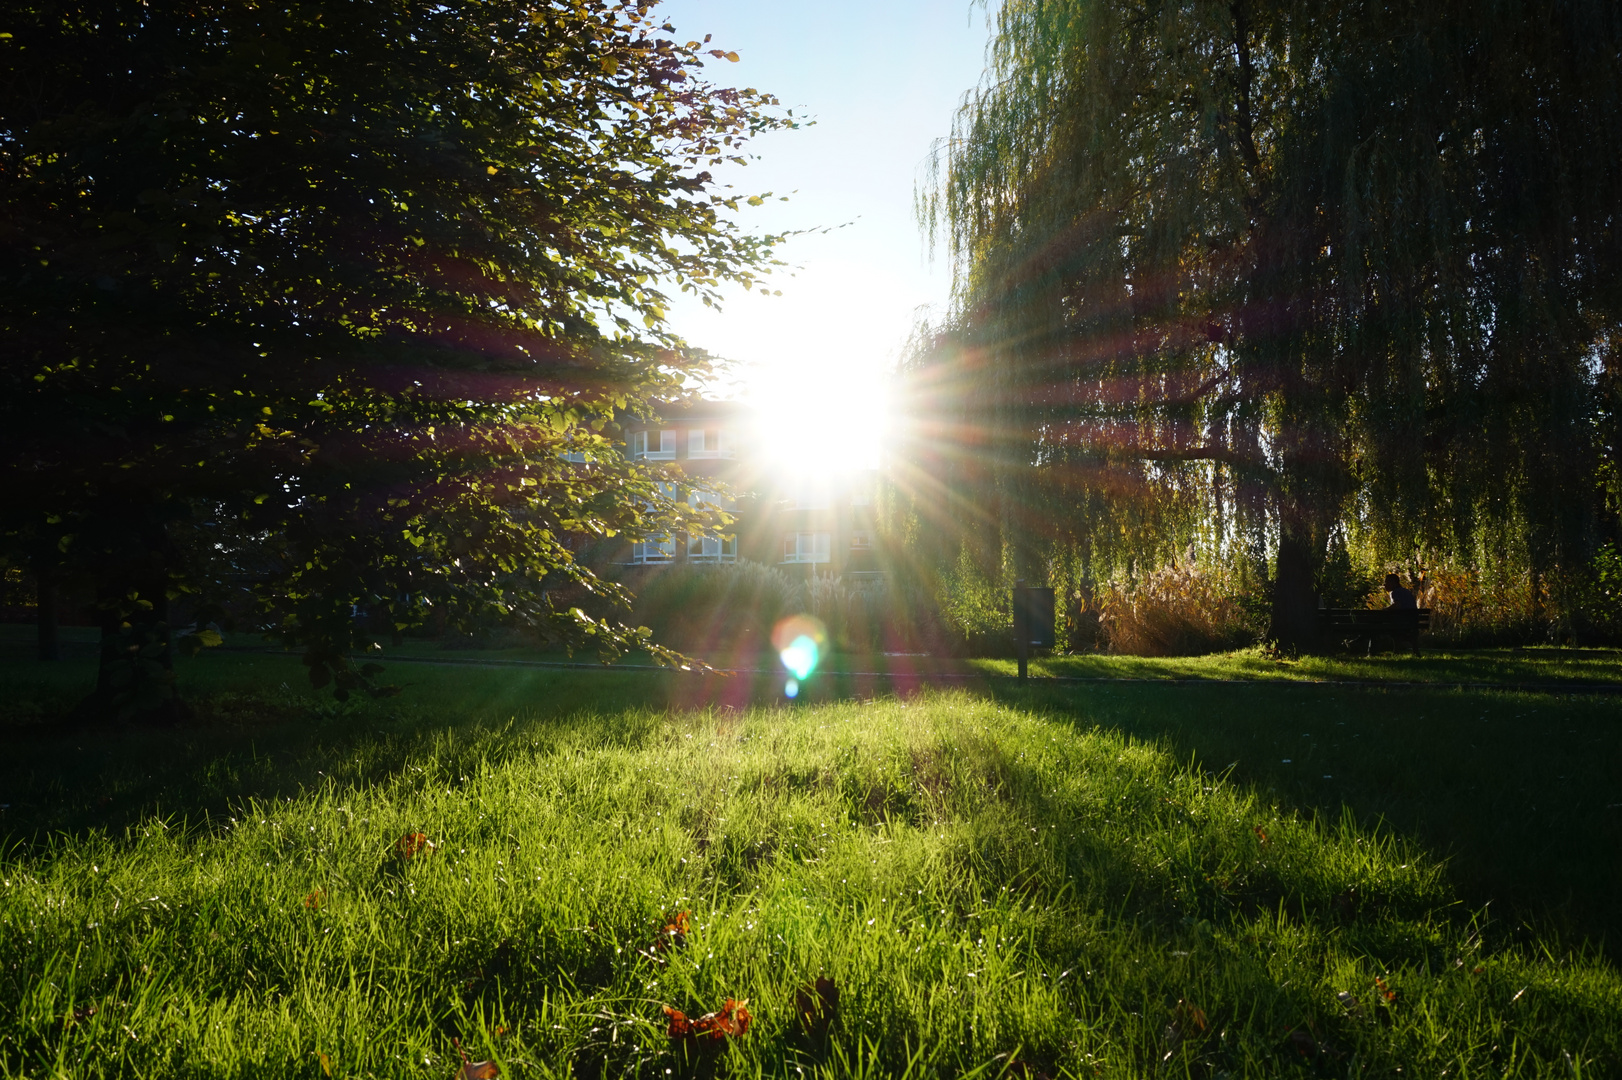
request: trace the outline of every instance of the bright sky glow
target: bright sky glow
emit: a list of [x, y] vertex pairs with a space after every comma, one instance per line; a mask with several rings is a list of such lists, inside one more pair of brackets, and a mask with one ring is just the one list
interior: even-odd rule
[[791, 195], [739, 213], [740, 223], [755, 231], [830, 230], [795, 238], [778, 252], [789, 265], [768, 282], [782, 297], [734, 292], [720, 314], [684, 297], [672, 309], [672, 323], [691, 343], [740, 364], [741, 385], [734, 392], [761, 408], [768, 445], [786, 470], [803, 474], [876, 464], [887, 425], [889, 377], [921, 308], [944, 308], [950, 288], [949, 266], [930, 262], [913, 214], [913, 194], [935, 140], [947, 135], [956, 106], [980, 78], [987, 35], [985, 7], [962, 0], [832, 0], [810, 5], [763, 4], [755, 0], [667, 0], [658, 8], [684, 41], [714, 34], [713, 44], [741, 53], [739, 64], [717, 61], [706, 70], [718, 81], [772, 92], [799, 116], [810, 114], [817, 126], [765, 136], [750, 147], [761, 160], [717, 174], [739, 194]]

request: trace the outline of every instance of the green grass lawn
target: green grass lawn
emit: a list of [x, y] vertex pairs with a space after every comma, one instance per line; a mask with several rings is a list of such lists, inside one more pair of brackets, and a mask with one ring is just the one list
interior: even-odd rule
[[[1525, 684], [1598, 686], [1608, 684], [1622, 690], [1622, 651], [1607, 649], [1530, 648], [1438, 649], [1415, 655], [1402, 654], [1305, 656], [1299, 659], [1277, 659], [1256, 648], [1219, 655], [1178, 658], [1147, 658], [1096, 654], [1035, 658], [1028, 667], [1032, 676], [1077, 679], [1210, 680], [1253, 680], [1303, 682], [1371, 681], [1464, 684]], [[1014, 660], [980, 660], [967, 662], [970, 668], [989, 674], [1013, 675], [1018, 668]]]
[[[832, 676], [787, 706], [772, 679], [413, 664], [390, 667], [403, 697], [342, 707], [309, 691], [294, 657], [218, 652], [180, 665], [198, 723], [166, 731], [56, 730], [50, 718], [89, 684], [88, 656], [45, 667], [23, 659], [16, 635], [0, 639], [0, 805], [0, 1076], [323, 1077], [456, 1076], [461, 1048], [512, 1076], [1563, 1076], [1622, 1076], [1622, 978], [1604, 949], [1622, 926], [1622, 770], [1616, 698], [1538, 692], [1316, 685], [1243, 656], [1204, 664], [1268, 683], [973, 683], [897, 696], [888, 685]], [[669, 1038], [665, 1006], [696, 1016], [748, 998], [748, 1034], [698, 1046]], [[795, 993], [823, 976], [838, 989], [837, 1015], [802, 1023]], [[1567, 659], [1509, 656], [1519, 682], [1551, 682]], [[1190, 661], [1120, 661], [1112, 670], [1184, 678]], [[418, 832], [436, 848], [402, 859], [399, 838]], [[660, 931], [688, 912], [682, 941]]]

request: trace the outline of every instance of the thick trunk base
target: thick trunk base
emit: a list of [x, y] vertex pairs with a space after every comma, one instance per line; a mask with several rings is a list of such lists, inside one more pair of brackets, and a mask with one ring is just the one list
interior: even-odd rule
[[1315, 564], [1311, 539], [1304, 529], [1287, 526], [1281, 533], [1275, 576], [1269, 638], [1279, 650], [1292, 654], [1319, 650], [1320, 645], [1317, 623], [1317, 598], [1314, 590]]

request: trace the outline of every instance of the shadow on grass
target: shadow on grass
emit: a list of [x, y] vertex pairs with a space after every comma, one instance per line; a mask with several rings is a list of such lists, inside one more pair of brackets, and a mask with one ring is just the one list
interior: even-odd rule
[[[1206, 770], [1256, 785], [1283, 804], [1336, 820], [1349, 809], [1357, 821], [1406, 835], [1450, 859], [1450, 873], [1467, 904], [1490, 907], [1499, 922], [1530, 922], [1540, 934], [1600, 942], [1614, 959], [1622, 941], [1622, 699], [1520, 692], [1267, 684], [1018, 684], [997, 680], [951, 685], [1060, 718], [1080, 729], [1107, 728], [1157, 743]], [[645, 720], [614, 727], [614, 738], [638, 739], [654, 713], [686, 708], [740, 709], [909, 694], [932, 683], [900, 659], [885, 676], [829, 674], [809, 682], [795, 703], [786, 702], [779, 675], [700, 676], [662, 673], [396, 664], [386, 676], [408, 687], [399, 700], [341, 705], [310, 690], [296, 657], [247, 653], [212, 654], [180, 664], [182, 685], [201, 708], [200, 723], [176, 730], [57, 730], [49, 720], [91, 685], [93, 655], [78, 655], [49, 667], [23, 660], [15, 646], [0, 661], [6, 755], [0, 759], [0, 836], [8, 846], [48, 844], [52, 835], [120, 831], [152, 815], [203, 826], [250, 800], [286, 800], [328, 784], [358, 787], [383, 783], [433, 747], [454, 784], [459, 752], [472, 760], [501, 754], [500, 732], [514, 720], [570, 727], [582, 716], [641, 715]], [[1430, 672], [1457, 677], [1473, 660], [1431, 660]], [[1511, 670], [1488, 656], [1479, 672], [1524, 674], [1524, 658]], [[1174, 670], [1142, 661], [1145, 673]]]
[[1614, 959], [1622, 948], [1622, 730], [1622, 700], [1512, 692], [1263, 685], [1031, 687], [1001, 683], [983, 691], [1006, 703], [1064, 717], [1081, 730], [1099, 727], [1157, 742], [1184, 759], [1268, 792], [1282, 804], [1335, 820], [1348, 808], [1360, 823], [1407, 835], [1449, 860], [1449, 871], [1467, 904], [1491, 907], [1495, 920], [1528, 923], [1540, 935], [1599, 943]]

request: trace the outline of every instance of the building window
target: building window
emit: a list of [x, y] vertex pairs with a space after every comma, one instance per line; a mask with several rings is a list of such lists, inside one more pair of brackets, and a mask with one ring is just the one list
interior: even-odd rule
[[699, 490], [694, 489], [687, 497], [688, 504], [696, 508], [710, 508], [731, 511], [736, 509], [736, 500], [732, 498], [713, 491]]
[[688, 560], [692, 562], [735, 562], [737, 557], [737, 537], [716, 538], [694, 536], [689, 538], [687, 552]]
[[871, 532], [863, 531], [853, 531], [850, 537], [850, 546], [852, 551], [870, 551], [873, 545]]
[[783, 563], [829, 563], [831, 558], [831, 534], [827, 532], [800, 532], [784, 535], [783, 559]]
[[636, 564], [650, 564], [671, 562], [675, 555], [675, 542], [672, 538], [661, 541], [651, 541], [633, 544], [631, 563]]
[[634, 460], [642, 458], [661, 460], [674, 460], [676, 453], [676, 439], [677, 433], [673, 430], [663, 430], [658, 433], [657, 449], [650, 449], [650, 432], [644, 430], [632, 433], [630, 440], [631, 456]]
[[689, 430], [688, 453], [689, 458], [700, 459], [712, 459], [722, 457], [718, 441], [713, 434], [707, 433], [705, 429], [693, 429]]
[[736, 458], [736, 453], [732, 434], [727, 428], [721, 428], [716, 431], [716, 452], [718, 457], [729, 459]]

